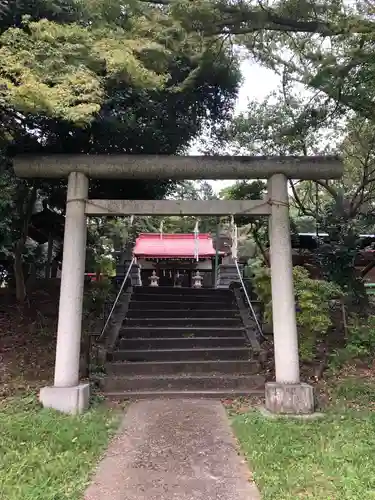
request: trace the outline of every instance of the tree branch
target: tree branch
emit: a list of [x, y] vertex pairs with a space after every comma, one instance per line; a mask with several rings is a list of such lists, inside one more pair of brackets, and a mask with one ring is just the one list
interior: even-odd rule
[[319, 181], [315, 181], [315, 183], [321, 186], [327, 190], [331, 195], [334, 199], [337, 199], [338, 194], [335, 188], [334, 187], [329, 185], [327, 181], [321, 181], [317, 180]]
[[292, 181], [289, 181], [289, 184], [292, 190], [293, 196], [295, 201], [298, 206], [298, 207], [305, 216], [309, 216], [314, 217], [314, 215], [311, 211], [307, 210], [305, 206], [303, 204], [295, 188], [295, 186]]
[[[297, 20], [289, 17], [281, 16], [272, 10], [261, 7], [252, 10], [245, 2], [237, 5], [229, 5], [223, 2], [216, 2], [211, 6], [221, 14], [227, 16], [227, 18], [214, 23], [213, 29], [206, 34], [217, 35], [230, 32], [232, 34], [247, 34], [262, 30], [288, 32], [315, 33], [324, 36], [335, 36], [340, 35], [348, 31], [359, 33], [370, 33], [374, 31], [375, 23], [369, 21], [361, 20], [361, 24], [357, 18], [350, 19], [350, 28], [345, 29], [345, 26], [336, 26], [333, 24], [319, 19], [307, 20]], [[139, 0], [139, 2], [157, 5], [168, 6], [173, 4], [174, 0]], [[244, 23], [249, 23], [249, 26], [243, 26]]]
[[253, 235], [254, 241], [260, 252], [264, 260], [264, 263], [268, 266], [270, 265], [268, 256], [267, 255], [266, 251], [259, 237], [258, 230], [256, 227], [253, 231]]
[[361, 273], [361, 277], [364, 278], [375, 266], [375, 259], [369, 263], [362, 269]]

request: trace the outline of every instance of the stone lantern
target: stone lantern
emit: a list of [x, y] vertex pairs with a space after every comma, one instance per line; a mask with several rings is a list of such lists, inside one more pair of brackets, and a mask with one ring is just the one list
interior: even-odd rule
[[156, 271], [154, 270], [153, 269], [152, 274], [149, 278], [150, 282], [150, 286], [153, 287], [158, 287], [159, 277], [156, 275]]
[[202, 286], [203, 276], [201, 275], [200, 274], [199, 270], [197, 270], [195, 275], [192, 278], [193, 284], [193, 288], [202, 288]]

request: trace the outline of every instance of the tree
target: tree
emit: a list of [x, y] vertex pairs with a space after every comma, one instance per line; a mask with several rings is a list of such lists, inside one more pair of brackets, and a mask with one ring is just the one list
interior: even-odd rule
[[[247, 50], [250, 56], [278, 73], [283, 79], [282, 99], [272, 106], [270, 101], [254, 109], [246, 116], [235, 120], [233, 129], [225, 132], [246, 153], [281, 154], [316, 154], [334, 150], [343, 152], [346, 162], [346, 178], [341, 183], [323, 182], [290, 185], [296, 210], [304, 217], [318, 217], [318, 228], [327, 228], [331, 235], [330, 257], [322, 255], [327, 274], [342, 282], [355, 295], [358, 282], [353, 270], [354, 257], [358, 251], [358, 231], [373, 225], [371, 136], [374, 119], [374, 78], [375, 74], [374, 43], [375, 26], [373, 4], [366, 0], [350, 3], [339, 0], [324, 0], [317, 2], [283, 0], [269, 4], [263, 1], [220, 0], [213, 2], [202, 1], [192, 2], [177, 0], [151, 0], [153, 4], [161, 4], [190, 29], [198, 29], [205, 34], [208, 44], [213, 36], [230, 37]], [[313, 90], [307, 102], [302, 103], [290, 90], [297, 82], [302, 89]], [[348, 148], [348, 142], [360, 123], [364, 130], [364, 138]], [[346, 138], [340, 137], [341, 121], [349, 120], [344, 131]], [[326, 136], [332, 129], [335, 142], [328, 141]], [[340, 265], [345, 268], [345, 272], [337, 273]], [[246, 134], [250, 142], [241, 141]], [[362, 145], [366, 142], [365, 155]]]
[[269, 30], [282, 33], [289, 32], [318, 34], [324, 36], [337, 36], [347, 33], [366, 33], [372, 30], [374, 24], [371, 18], [366, 17], [371, 11], [371, 5], [363, 0], [363, 5], [368, 5], [367, 10], [360, 8], [356, 11], [341, 1], [330, 1], [312, 2], [304, 0], [297, 3], [289, 0], [272, 3], [272, 8], [266, 1], [218, 0], [214, 1], [206, 0], [199, 0], [192, 2], [185, 0], [140, 0], [146, 3], [164, 7], [170, 11], [174, 17], [182, 22], [192, 30], [200, 30], [207, 35], [221, 35], [225, 34], [238, 35], [250, 34], [263, 30]]
[[[374, 141], [375, 133], [374, 124], [365, 118], [355, 116], [340, 124], [341, 115], [321, 102], [322, 97], [319, 93], [300, 98], [292, 94], [290, 86], [284, 85], [282, 91], [273, 97], [274, 101], [257, 104], [251, 103], [247, 112], [235, 118], [230, 126], [224, 130], [222, 136], [225, 141], [230, 141], [232, 149], [244, 151], [249, 154], [274, 154], [278, 155], [295, 154], [305, 155], [340, 152], [344, 161], [345, 173], [343, 179], [336, 181], [290, 181], [291, 198], [296, 224], [300, 216], [316, 221], [319, 231], [328, 232], [330, 239], [330, 243], [319, 248], [319, 259], [326, 276], [336, 282], [353, 297], [364, 298], [364, 288], [355, 270], [355, 261], [359, 254], [359, 234], [372, 231], [374, 226], [375, 204], [374, 192], [375, 170]], [[309, 113], [306, 120], [306, 112], [309, 108], [317, 111], [315, 116]], [[245, 184], [241, 184], [245, 190], [250, 188]], [[363, 271], [368, 272], [370, 266]], [[241, 198], [246, 194], [242, 191]]]
[[[201, 76], [201, 69], [209, 65], [223, 46], [222, 42], [212, 41], [209, 47], [202, 46], [202, 35], [187, 31], [169, 15], [162, 10], [148, 7], [136, 2], [115, 3], [107, 0], [83, 2], [39, 0], [37, 10], [30, 10], [30, 2], [14, 2], [13, 19], [3, 18], [0, 39], [0, 52], [3, 63], [1, 79], [2, 97], [4, 102], [22, 113], [41, 113], [78, 124], [88, 124], [100, 110], [105, 98], [106, 85], [114, 82], [140, 89], [161, 89], [168, 85], [170, 91], [179, 93], [195, 87]], [[176, 54], [185, 55], [185, 66], [191, 65], [183, 80], [175, 81], [170, 73], [171, 63], [176, 62]]]
[[[318, 3], [314, 2], [280, 2], [278, 6], [280, 11], [297, 20], [300, 11], [306, 19], [312, 16], [323, 21], [317, 31], [307, 29], [301, 32], [285, 23], [286, 30], [277, 32], [271, 31], [242, 36], [240, 40], [256, 59], [281, 75], [287, 73], [289, 81], [297, 82], [306, 87], [324, 94], [328, 99], [333, 101], [340, 110], [344, 111], [349, 109], [370, 120], [374, 120], [374, 88], [375, 62], [373, 57], [375, 24], [373, 18], [373, 6], [366, 0], [360, 0], [354, 4], [342, 1], [328, 1]], [[330, 28], [324, 32], [323, 26]]]
[[[72, 0], [9, 1], [10, 7], [0, 19], [0, 51], [4, 62], [1, 71], [0, 119], [3, 125], [0, 146], [4, 158], [2, 180], [12, 182], [14, 198], [22, 193], [24, 211], [20, 216], [21, 225], [27, 231], [28, 212], [25, 207], [32, 206], [34, 193], [43, 194], [49, 207], [64, 211], [66, 185], [64, 181], [32, 184], [15, 179], [9, 168], [9, 155], [22, 152], [31, 154], [40, 153], [103, 154], [116, 153], [173, 154], [181, 152], [211, 119], [219, 123], [228, 117], [233, 105], [240, 78], [236, 61], [231, 57], [227, 45], [217, 42], [202, 48], [200, 34], [188, 34], [166, 13], [135, 2], [120, 3], [107, 0], [80, 2]], [[100, 198], [163, 198], [174, 188], [169, 180], [157, 182], [91, 182], [89, 195]], [[21, 254], [25, 251], [24, 237], [14, 238], [18, 218], [13, 211], [9, 224], [2, 226], [2, 239], [8, 241], [6, 248], [8, 258], [13, 259], [16, 240]], [[17, 282], [24, 282], [20, 275]]]
[[149, 5], [153, 4], [167, 12], [188, 31], [197, 31], [203, 34], [208, 45], [216, 37], [230, 38], [237, 44], [247, 49], [251, 57], [281, 74], [286, 69], [295, 81], [324, 93], [341, 107], [351, 109], [370, 119], [374, 118], [373, 84], [375, 71], [374, 58], [374, 38], [375, 26], [372, 3], [367, 0], [359, 0], [355, 3], [342, 0], [321, 0], [320, 2], [285, 0], [274, 2], [251, 0], [245, 2], [241, 0], [201, 0], [193, 2], [186, 0], [140, 0]]
[[150, 37], [143, 37], [134, 25], [122, 29], [118, 26], [92, 25], [85, 26], [75, 23], [62, 24], [44, 19], [32, 21], [29, 16], [23, 16], [20, 27], [9, 27], [0, 36], [0, 54], [3, 62], [0, 82], [5, 102], [15, 109], [23, 113], [43, 113], [81, 125], [90, 122], [95, 114], [99, 112], [104, 96], [104, 85], [106, 80], [113, 79], [130, 82], [141, 88], [162, 86], [166, 80], [167, 50]]

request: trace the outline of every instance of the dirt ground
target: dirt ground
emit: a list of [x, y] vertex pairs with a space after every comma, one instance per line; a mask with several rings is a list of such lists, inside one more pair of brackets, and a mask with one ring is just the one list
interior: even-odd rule
[[[35, 390], [42, 386], [52, 382], [54, 366], [56, 341], [59, 294], [59, 282], [54, 280], [47, 281], [42, 280], [38, 287], [29, 291], [27, 301], [23, 304], [18, 304], [13, 296], [4, 289], [0, 289], [0, 397], [5, 397], [29, 390]], [[84, 322], [84, 330], [90, 329], [92, 325], [91, 319]]]
[[59, 290], [46, 289], [34, 291], [27, 302], [21, 305], [17, 303], [4, 289], [0, 295], [0, 394], [4, 397], [26, 389], [33, 389], [52, 379], [56, 339], [58, 300]]

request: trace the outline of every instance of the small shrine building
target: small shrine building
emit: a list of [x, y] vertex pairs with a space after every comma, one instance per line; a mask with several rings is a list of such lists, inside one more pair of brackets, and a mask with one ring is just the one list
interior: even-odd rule
[[[215, 264], [216, 252], [211, 235], [206, 233], [190, 234], [141, 233], [136, 240], [133, 250], [133, 255], [136, 259], [141, 283], [145, 286], [149, 285], [152, 275], [157, 276], [159, 286], [173, 286], [192, 287], [197, 270], [202, 277], [202, 287], [215, 287]], [[226, 253], [218, 251], [218, 265]]]

